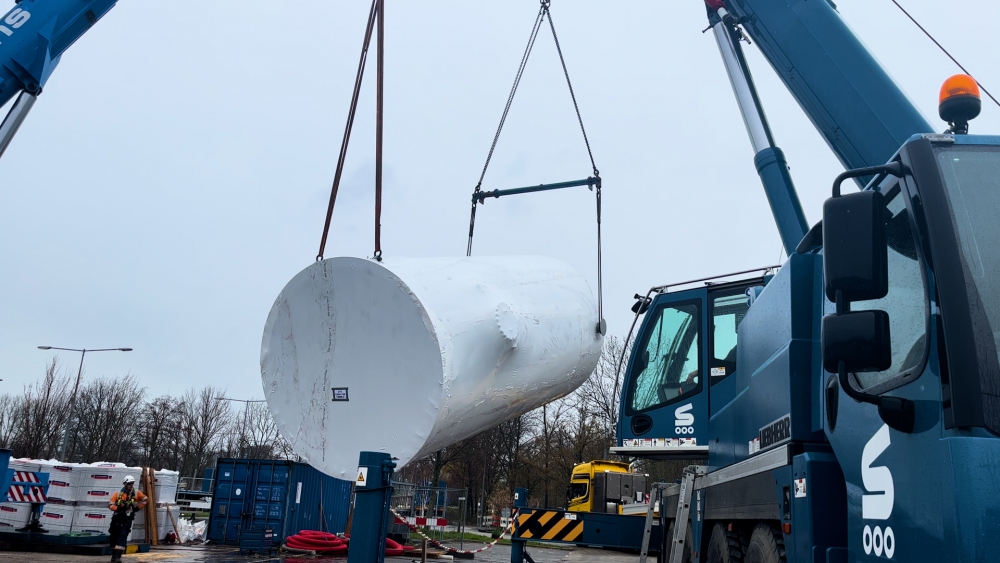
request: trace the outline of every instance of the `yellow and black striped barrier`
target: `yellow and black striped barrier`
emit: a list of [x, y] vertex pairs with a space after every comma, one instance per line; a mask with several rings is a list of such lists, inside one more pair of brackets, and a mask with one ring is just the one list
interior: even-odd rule
[[517, 518], [517, 524], [512, 539], [540, 541], [566, 542], [571, 543], [579, 541], [582, 537], [584, 529], [584, 520], [580, 518], [578, 513], [558, 510], [535, 509], [530, 512], [519, 514]]

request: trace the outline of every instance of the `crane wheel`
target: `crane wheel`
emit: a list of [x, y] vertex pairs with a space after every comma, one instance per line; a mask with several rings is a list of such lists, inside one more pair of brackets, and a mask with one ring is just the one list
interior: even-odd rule
[[737, 530], [729, 531], [724, 523], [716, 523], [712, 531], [706, 554], [706, 559], [708, 563], [742, 563], [744, 560], [744, 541], [741, 541], [741, 533]]
[[743, 563], [787, 563], [785, 546], [782, 533], [776, 526], [765, 522], [759, 522], [752, 532]]

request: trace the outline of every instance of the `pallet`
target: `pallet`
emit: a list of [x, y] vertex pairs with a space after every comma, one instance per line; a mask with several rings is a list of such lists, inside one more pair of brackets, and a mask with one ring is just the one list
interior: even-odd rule
[[[23, 551], [45, 553], [59, 553], [67, 555], [111, 555], [111, 545], [104, 543], [83, 544], [79, 543], [63, 543], [32, 541], [20, 541], [7, 538], [0, 538], [0, 551]], [[149, 543], [128, 545], [125, 549], [125, 554], [140, 553], [147, 553], [149, 549]]]
[[[94, 545], [78, 546], [71, 553], [79, 555], [108, 556], [112, 554], [112, 547], [108, 544], [98, 544]], [[131, 544], [126, 546], [125, 554], [146, 553], [150, 551], [150, 544]]]
[[[110, 555], [112, 551], [108, 535], [52, 535], [32, 533], [2, 532], [0, 536], [0, 551], [14, 551], [54, 553], [80, 555]], [[125, 554], [144, 553], [148, 552], [150, 548], [149, 544], [133, 544], [127, 546]]]
[[44, 534], [29, 532], [0, 532], [0, 542], [5, 543], [24, 543], [54, 545], [84, 545], [105, 543], [109, 543], [109, 536], [106, 534], [63, 534], [59, 535], [51, 534]]

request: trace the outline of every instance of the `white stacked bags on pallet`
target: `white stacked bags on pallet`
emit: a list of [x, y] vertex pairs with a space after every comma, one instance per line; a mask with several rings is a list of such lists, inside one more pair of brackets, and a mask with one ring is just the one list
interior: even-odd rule
[[[138, 489], [142, 490], [141, 480], [142, 468], [128, 467], [121, 463], [103, 462], [88, 464], [65, 463], [55, 460], [12, 459], [8, 467], [14, 471], [43, 472], [49, 474], [49, 492], [39, 521], [49, 534], [82, 533], [108, 534], [113, 513], [108, 507], [111, 497], [122, 488], [125, 475], [135, 477]], [[159, 535], [161, 539], [174, 528], [167, 513], [167, 504], [175, 522], [179, 519], [180, 509], [174, 505], [179, 477], [178, 471], [161, 470], [154, 473]], [[28, 524], [31, 513], [31, 504], [11, 503], [0, 503], [0, 531], [10, 531]], [[147, 541], [144, 515], [140, 512], [136, 515], [130, 541]]]
[[100, 462], [86, 466], [82, 466], [77, 480], [77, 502], [100, 503], [107, 505], [113, 494], [122, 488], [122, 482], [129, 470], [124, 464]]
[[32, 505], [24, 503], [11, 503], [5, 502], [0, 504], [0, 531], [5, 532], [10, 532], [23, 527], [28, 524], [30, 517]]
[[106, 504], [100, 504], [90, 505], [78, 504], [74, 509], [74, 515], [72, 528], [72, 532], [81, 533], [108, 534], [113, 513], [108, 508]]
[[[176, 522], [180, 519], [180, 507], [175, 505], [171, 506], [157, 506], [157, 538], [162, 541], [169, 532], [174, 531], [173, 525], [167, 513], [168, 508], [173, 517], [173, 521]], [[145, 541], [152, 538], [146, 534], [145, 525], [145, 521], [142, 514], [138, 514], [133, 524], [131, 536], [129, 538], [132, 542]]]
[[43, 507], [39, 521], [48, 534], [58, 535], [71, 533], [76, 506], [66, 505], [54, 503], [46, 503]]
[[168, 509], [174, 523], [180, 519], [180, 507], [175, 505], [170, 506], [158, 506], [157, 511], [158, 540], [163, 540], [167, 534], [175, 530], [170, 517], [167, 513]]
[[[0, 505], [0, 531], [9, 532], [23, 527], [29, 523], [32, 505], [25, 503], [20, 503], [2, 502]], [[18, 472], [37, 472], [41, 471], [41, 466], [36, 460], [20, 459], [11, 459], [8, 465], [8, 469]]]
[[38, 460], [22, 459], [10, 459], [8, 465], [9, 470], [24, 472], [36, 472], [41, 471], [41, 465]]
[[77, 487], [73, 486], [70, 482], [62, 480], [60, 475], [54, 475], [50, 473], [49, 487], [47, 498], [49, 502], [56, 502], [68, 504], [73, 504], [76, 500]]
[[60, 462], [56, 460], [36, 460], [39, 467], [36, 471], [48, 473], [49, 477], [49, 490], [46, 497], [50, 503], [72, 504], [78, 500], [79, 492], [79, 479], [85, 465]]
[[73, 532], [83, 532], [108, 534], [113, 513], [108, 507], [112, 496], [122, 489], [124, 477], [128, 475], [134, 475], [138, 468], [130, 468], [121, 463], [103, 462], [98, 462], [82, 466], [77, 478], [76, 511], [73, 528]]
[[179, 472], [165, 469], [154, 471], [155, 487], [155, 499], [158, 505], [166, 504], [175, 505], [179, 476]]

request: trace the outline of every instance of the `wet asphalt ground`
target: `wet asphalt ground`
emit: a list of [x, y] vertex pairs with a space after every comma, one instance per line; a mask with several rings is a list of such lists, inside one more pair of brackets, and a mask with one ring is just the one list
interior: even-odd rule
[[[159, 546], [144, 554], [127, 555], [121, 560], [125, 563], [199, 563], [204, 562], [223, 563], [346, 563], [346, 557], [294, 556], [241, 556], [234, 548], [209, 546]], [[639, 555], [587, 548], [556, 549], [529, 547], [528, 552], [536, 563], [636, 563]], [[88, 562], [95, 563], [109, 561], [109, 557], [86, 556], [42, 553], [0, 551], [0, 561], [14, 563], [79, 563]], [[475, 560], [484, 563], [510, 563], [510, 546], [497, 545], [489, 550], [475, 555]], [[387, 557], [386, 562], [396, 563], [420, 561], [419, 553], [415, 556]], [[466, 541], [466, 550], [475, 547]], [[441, 559], [427, 559], [433, 562]]]

